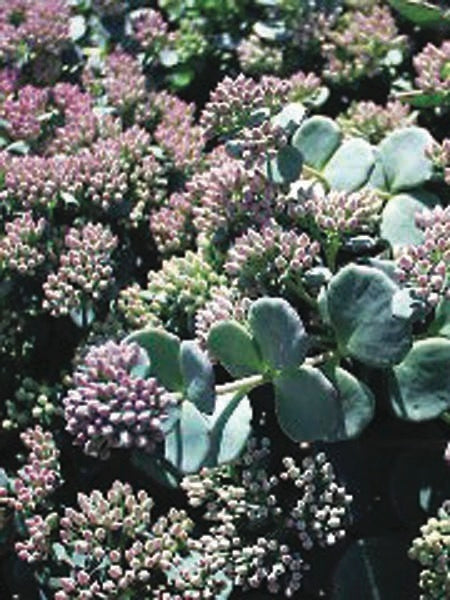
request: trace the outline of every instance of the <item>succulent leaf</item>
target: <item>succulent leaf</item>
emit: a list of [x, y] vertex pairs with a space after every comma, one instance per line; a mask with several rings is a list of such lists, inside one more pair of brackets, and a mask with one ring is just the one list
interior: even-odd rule
[[342, 437], [342, 424], [341, 409], [336, 391], [326, 377], [317, 369], [310, 367], [301, 367], [296, 370], [283, 373], [274, 380], [276, 407], [276, 411], [280, 427], [288, 437], [297, 442], [328, 441], [333, 441]]
[[287, 301], [279, 298], [261, 298], [253, 303], [249, 311], [249, 323], [251, 331], [258, 346], [262, 357], [267, 366], [272, 370], [286, 369], [299, 366], [304, 361], [308, 347], [307, 335], [300, 317]]
[[336, 334], [341, 351], [354, 357], [364, 363], [379, 367], [386, 367], [401, 361], [411, 346], [411, 323], [407, 320], [395, 317], [392, 310], [392, 302], [394, 295], [399, 288], [387, 275], [375, 268], [356, 265], [347, 265], [330, 282], [327, 293], [327, 305], [329, 317]]
[[415, 343], [402, 362], [394, 367], [390, 383], [390, 397], [393, 408], [397, 416], [408, 420], [417, 421], [432, 419], [438, 416], [444, 411], [450, 408], [450, 341], [442, 338], [429, 338]]
[[193, 341], [184, 341], [181, 343], [180, 358], [181, 371], [183, 376], [187, 399], [191, 401], [202, 413], [211, 414], [214, 410], [215, 399], [214, 376], [213, 367], [206, 354], [199, 348], [197, 343]]

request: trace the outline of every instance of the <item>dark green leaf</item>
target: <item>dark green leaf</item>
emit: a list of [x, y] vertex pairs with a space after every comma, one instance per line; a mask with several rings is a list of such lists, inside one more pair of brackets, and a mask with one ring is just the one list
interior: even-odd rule
[[200, 350], [197, 343], [193, 341], [184, 341], [181, 343], [180, 358], [180, 364], [187, 398], [202, 412], [210, 414], [214, 411], [215, 396], [213, 367], [206, 354]]
[[430, 338], [414, 343], [413, 347], [400, 364], [394, 367], [390, 383], [390, 395], [393, 408], [397, 415], [402, 418], [415, 421], [432, 419], [438, 416], [444, 411], [450, 408], [450, 341], [443, 338]]
[[375, 406], [375, 399], [370, 389], [345, 369], [338, 367], [325, 366], [323, 370], [325, 374], [333, 384], [338, 393], [344, 427], [341, 435], [337, 439], [347, 439], [358, 436], [370, 422], [374, 416]]
[[267, 169], [268, 178], [273, 182], [277, 184], [286, 184], [295, 181], [299, 178], [301, 172], [303, 159], [302, 158], [302, 154], [293, 146], [286, 145], [279, 150], [275, 158], [274, 158], [268, 162]]
[[248, 318], [250, 327], [263, 359], [269, 368], [276, 370], [299, 366], [304, 360], [308, 347], [307, 336], [302, 322], [296, 311], [285, 300], [278, 298], [261, 298], [251, 305]]
[[342, 431], [342, 422], [341, 411], [336, 391], [328, 380], [319, 370], [309, 367], [302, 367], [296, 370], [283, 373], [274, 380], [276, 407], [276, 411], [280, 427], [288, 437], [297, 442], [320, 441], [333, 441], [340, 438]]
[[155, 377], [168, 391], [182, 391], [184, 386], [183, 378], [180, 366], [180, 341], [178, 337], [161, 329], [149, 328], [134, 332], [127, 337], [125, 341], [138, 343], [147, 353], [150, 359], [150, 375]]
[[365, 266], [347, 265], [330, 282], [327, 293], [327, 303], [328, 313], [342, 352], [347, 353], [365, 363], [373, 366], [384, 367], [400, 362], [409, 350], [411, 343], [411, 325], [409, 321], [395, 317], [392, 311], [392, 299], [399, 288], [391, 279], [380, 270]]
[[218, 359], [232, 376], [238, 378], [263, 372], [263, 366], [258, 349], [253, 339], [247, 330], [240, 324], [234, 321], [224, 321], [218, 323], [212, 327], [209, 333], [207, 344], [212, 356]]

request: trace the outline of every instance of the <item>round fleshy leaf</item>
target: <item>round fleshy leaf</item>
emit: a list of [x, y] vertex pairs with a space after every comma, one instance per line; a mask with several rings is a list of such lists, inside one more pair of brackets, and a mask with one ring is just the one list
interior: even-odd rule
[[303, 161], [302, 155], [297, 149], [292, 146], [286, 145], [279, 150], [275, 158], [269, 161], [267, 165], [267, 175], [270, 181], [277, 184], [287, 184], [297, 180], [299, 177], [301, 172]]
[[199, 348], [197, 343], [193, 341], [183, 341], [181, 344], [180, 357], [180, 363], [184, 384], [186, 396], [200, 411], [205, 413], [210, 414], [214, 411], [215, 397], [215, 379], [212, 365], [206, 354]]
[[450, 408], [450, 341], [443, 338], [429, 338], [415, 343], [410, 351], [401, 363], [394, 367], [390, 381], [390, 396], [392, 405], [397, 415], [402, 418], [415, 421], [419, 421], [437, 418], [441, 413]]
[[240, 455], [244, 448], [251, 432], [251, 428], [252, 410], [250, 402], [247, 396], [241, 393], [232, 393], [230, 394], [224, 394], [218, 397], [216, 403], [216, 408], [209, 422], [210, 432], [210, 450], [205, 460], [205, 466], [212, 467], [221, 464], [233, 461]]
[[280, 127], [289, 134], [293, 133], [301, 124], [305, 118], [306, 112], [305, 106], [299, 102], [294, 102], [287, 105], [277, 114], [272, 119], [273, 125]]
[[186, 400], [182, 405], [180, 418], [171, 431], [165, 438], [165, 458], [182, 473], [191, 473], [199, 470], [203, 463], [207, 455], [210, 448], [208, 425], [207, 421], [194, 404]]
[[378, 146], [381, 159], [383, 163], [386, 179], [389, 189], [393, 192], [410, 189], [420, 186], [429, 180], [432, 174], [432, 162], [425, 154], [425, 149], [431, 145], [433, 138], [426, 129], [415, 127], [408, 127], [391, 132]]
[[283, 373], [274, 380], [276, 407], [276, 411], [280, 427], [287, 436], [297, 442], [320, 441], [333, 441], [340, 438], [342, 431], [342, 423], [341, 410], [336, 391], [330, 382], [319, 370], [309, 367], [302, 367], [296, 370]]
[[408, 193], [399, 194], [391, 198], [386, 204], [382, 213], [382, 218], [380, 228], [380, 236], [390, 242], [394, 249], [411, 244], [416, 245], [422, 243], [424, 238], [423, 231], [416, 226], [415, 219], [416, 213], [427, 209], [431, 209], [439, 203], [438, 197], [428, 192], [421, 190], [415, 190]]
[[367, 386], [343, 368], [338, 367], [332, 368], [326, 366], [323, 370], [325, 374], [333, 384], [338, 394], [342, 415], [344, 428], [338, 439], [349, 439], [358, 436], [370, 422], [374, 416], [375, 408], [375, 399], [373, 394]]
[[124, 341], [131, 342], [135, 342], [141, 346], [148, 354], [150, 361], [150, 369], [149, 374], [157, 379], [168, 391], [182, 391], [184, 386], [183, 378], [180, 367], [180, 341], [178, 337], [161, 329], [148, 328], [134, 332], [127, 337]]
[[263, 372], [263, 364], [257, 347], [252, 337], [249, 333], [240, 323], [231, 320], [218, 323], [211, 328], [208, 337], [207, 344], [212, 356], [219, 360], [220, 362], [233, 377], [239, 378]]
[[411, 347], [411, 326], [410, 321], [393, 316], [392, 299], [399, 288], [390, 278], [381, 271], [371, 267], [355, 265], [347, 265], [330, 282], [327, 292], [327, 302], [328, 314], [342, 352], [348, 354], [369, 365], [380, 367], [386, 367], [401, 361]]
[[429, 330], [435, 335], [440, 335], [450, 339], [450, 299], [442, 298], [435, 310], [435, 317], [433, 322], [430, 326]]
[[330, 159], [325, 168], [323, 174], [332, 189], [351, 192], [357, 190], [365, 184], [370, 176], [375, 164], [375, 155], [372, 146], [364, 140], [359, 138], [354, 138], [344, 142], [337, 150]]
[[442, 9], [424, 0], [388, 0], [389, 4], [399, 12], [405, 18], [420, 26], [427, 26], [442, 25], [442, 21], [447, 21], [450, 25], [450, 13], [446, 14]]
[[304, 361], [308, 347], [307, 335], [302, 322], [296, 311], [285, 300], [278, 298], [261, 298], [253, 303], [250, 308], [248, 319], [251, 331], [258, 347], [263, 360], [268, 367], [276, 370], [299, 366]]
[[338, 147], [342, 139], [342, 133], [337, 124], [331, 118], [320, 116], [313, 116], [302, 124], [293, 136], [292, 143], [302, 154], [305, 164], [319, 170], [324, 166]]

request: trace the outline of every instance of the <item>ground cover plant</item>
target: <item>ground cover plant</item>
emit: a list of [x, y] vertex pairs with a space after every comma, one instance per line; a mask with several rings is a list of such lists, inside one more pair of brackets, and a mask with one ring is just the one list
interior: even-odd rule
[[450, 599], [450, 131], [450, 8], [446, 2], [414, 0], [188, 0], [11, 0], [0, 7], [0, 597], [21, 600], [295, 598]]

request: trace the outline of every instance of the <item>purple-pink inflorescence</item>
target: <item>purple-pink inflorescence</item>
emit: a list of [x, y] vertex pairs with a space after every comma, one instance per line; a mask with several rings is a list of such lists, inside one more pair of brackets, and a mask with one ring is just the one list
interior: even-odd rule
[[426, 92], [437, 93], [441, 92], [446, 93], [450, 92], [450, 40], [446, 40], [438, 47], [429, 42], [422, 51], [414, 57], [413, 62], [417, 75], [415, 82], [420, 89]]
[[0, 38], [0, 60], [15, 58], [21, 45], [25, 45], [32, 52], [38, 52], [43, 50], [53, 53], [59, 52], [63, 44], [69, 41], [69, 29], [70, 9], [69, 4], [64, 0], [11, 0], [0, 5], [0, 27], [2, 34]]
[[294, 230], [284, 230], [272, 218], [258, 231], [250, 229], [237, 239], [229, 251], [224, 267], [225, 271], [237, 287], [252, 297], [257, 297], [282, 288], [289, 278], [296, 278], [315, 264], [320, 254], [320, 244], [316, 241], [312, 241], [305, 232], [298, 233]]
[[80, 229], [76, 228], [69, 229], [64, 239], [66, 251], [60, 257], [58, 271], [49, 275], [43, 286], [45, 297], [42, 307], [56, 317], [67, 315], [73, 310], [85, 310], [90, 302], [99, 300], [112, 283], [113, 269], [111, 262], [111, 255], [117, 245], [118, 241], [108, 228], [100, 224], [89, 223]]
[[138, 448], [148, 452], [153, 452], [164, 437], [164, 428], [176, 407], [177, 401], [153, 378], [145, 379], [132, 371], [146, 362], [143, 352], [137, 344], [124, 342], [118, 343], [110, 341], [100, 346], [94, 346], [88, 351], [82, 364], [78, 367], [73, 376], [73, 386], [63, 401], [65, 409], [66, 429], [75, 437], [74, 444], [82, 446], [86, 454], [107, 458], [112, 448]]
[[396, 262], [398, 280], [406, 286], [412, 289], [415, 296], [427, 302], [430, 306], [435, 307], [442, 297], [450, 298], [450, 288], [448, 282], [448, 276], [450, 264], [450, 207], [444, 208], [438, 206], [431, 210], [427, 210], [416, 214], [416, 224], [423, 231], [424, 237], [423, 242], [417, 245], [409, 245], [402, 250]]
[[22, 275], [33, 275], [38, 267], [45, 261], [46, 256], [41, 241], [46, 225], [46, 221], [43, 217], [35, 220], [31, 212], [28, 211], [18, 216], [11, 221], [7, 222], [5, 226], [5, 234], [0, 240], [0, 268], [16, 271]]

